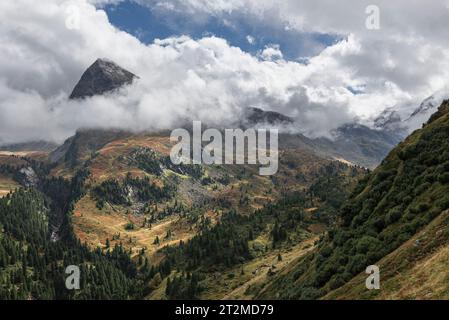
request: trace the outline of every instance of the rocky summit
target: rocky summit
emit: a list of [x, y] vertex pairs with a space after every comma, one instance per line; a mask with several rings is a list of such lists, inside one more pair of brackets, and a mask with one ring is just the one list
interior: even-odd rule
[[124, 69], [113, 62], [105, 59], [97, 59], [84, 73], [71, 94], [69, 99], [81, 99], [103, 94], [120, 88], [133, 82], [138, 77], [134, 74]]

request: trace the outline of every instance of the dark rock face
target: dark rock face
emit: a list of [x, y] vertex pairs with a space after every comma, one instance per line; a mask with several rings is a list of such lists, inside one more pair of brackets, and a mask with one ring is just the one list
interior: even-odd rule
[[278, 124], [289, 124], [293, 123], [293, 119], [289, 117], [279, 113], [270, 111], [266, 111], [256, 108], [249, 108], [247, 111], [246, 118], [247, 122], [251, 125], [259, 124], [263, 123], [267, 123], [271, 125]]
[[399, 127], [402, 121], [401, 117], [397, 111], [389, 109], [388, 109], [384, 111], [374, 120], [374, 127], [380, 130], [394, 130]]
[[84, 73], [71, 94], [69, 99], [80, 99], [96, 95], [100, 95], [110, 91], [116, 90], [125, 85], [128, 85], [132, 83], [134, 79], [138, 77], [132, 73], [122, 68], [113, 62], [103, 59], [99, 59], [93, 63]]
[[32, 167], [25, 167], [27, 168], [22, 168], [19, 172], [17, 176], [17, 178], [20, 184], [26, 187], [34, 187], [38, 185], [39, 179], [36, 173]]

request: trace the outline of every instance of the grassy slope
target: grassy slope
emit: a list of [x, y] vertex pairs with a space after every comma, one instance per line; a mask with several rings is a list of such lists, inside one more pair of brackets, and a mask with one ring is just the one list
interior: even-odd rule
[[[14, 190], [20, 186], [16, 181], [14, 181], [10, 175], [0, 173], [0, 198], [7, 195], [9, 192]], [[24, 165], [26, 162], [13, 155], [13, 153], [9, 152], [0, 151], [0, 165], [4, 165], [17, 166]]]
[[[442, 212], [449, 207], [449, 113], [449, 103], [445, 102], [440, 110], [424, 128], [414, 133], [396, 148], [370, 176], [368, 180], [362, 182], [341, 211], [342, 220], [340, 227], [330, 232], [315, 251], [298, 260], [295, 267], [287, 269], [259, 294], [259, 298], [292, 298], [313, 299], [322, 297], [329, 298], [425, 298], [446, 297], [448, 288], [447, 275], [444, 266], [447, 260], [447, 232], [441, 229], [447, 222], [447, 214]], [[365, 274], [354, 277], [371, 264], [380, 264], [383, 284], [381, 291], [367, 291], [364, 287]]]
[[[172, 205], [175, 199], [189, 208], [193, 205], [201, 204], [203, 199], [210, 201], [209, 205], [200, 205], [200, 214], [211, 219], [213, 223], [220, 218], [221, 213], [218, 209], [220, 201], [227, 201], [232, 208], [238, 208], [239, 212], [248, 214], [261, 208], [270, 201], [276, 201], [283, 193], [310, 188], [312, 184], [325, 175], [322, 170], [332, 161], [322, 159], [307, 152], [295, 150], [283, 150], [280, 158], [281, 162], [278, 174], [274, 178], [258, 176], [258, 166], [204, 166], [206, 176], [217, 177], [225, 174], [230, 177], [230, 183], [226, 185], [221, 184], [203, 185], [187, 176], [178, 175], [170, 171], [164, 173], [163, 179], [176, 179], [180, 180], [175, 198], [158, 204], [159, 211], [168, 205]], [[108, 239], [111, 247], [120, 242], [136, 256], [142, 248], [146, 248], [146, 254], [152, 264], [159, 263], [164, 256], [157, 251], [167, 245], [177, 245], [180, 240], [186, 241], [197, 233], [197, 226], [175, 214], [154, 223], [151, 227], [141, 227], [144, 215], [132, 213], [129, 207], [108, 206], [99, 211], [89, 193], [76, 204], [72, 221], [76, 235], [92, 247], [106, 248], [106, 239]], [[269, 251], [253, 260], [219, 274], [208, 274], [206, 280], [207, 290], [201, 294], [203, 299], [218, 298], [252, 298], [260, 287], [271, 277], [267, 276], [267, 266], [276, 265], [277, 271], [311, 249], [317, 236], [325, 230], [326, 226], [311, 223], [310, 228], [301, 236], [304, 242], [293, 244]], [[88, 187], [91, 188], [108, 179], [123, 179], [129, 171], [135, 177], [149, 176], [153, 181], [159, 179], [129, 164], [127, 160], [136, 148], [149, 148], [163, 156], [168, 156], [171, 146], [168, 137], [140, 135], [115, 140], [98, 149], [90, 160], [89, 169], [92, 174], [88, 181]], [[53, 176], [72, 176], [77, 169], [62, 163], [53, 170]], [[258, 239], [256, 246], [271, 246], [268, 228], [266, 234]], [[164, 298], [163, 282], [148, 298], [153, 299]], [[347, 168], [348, 176], [344, 184], [352, 185], [361, 173], [358, 169], [355, 177], [350, 175], [351, 169]], [[130, 222], [134, 223], [135, 230], [126, 230], [126, 225]], [[276, 262], [278, 253], [282, 254], [283, 262]], [[153, 244], [156, 236], [162, 241], [159, 245]], [[169, 230], [172, 238], [163, 239]], [[257, 269], [263, 270], [254, 277], [253, 272]], [[239, 202], [244, 197], [249, 198], [246, 203]], [[245, 274], [240, 274], [242, 266]], [[310, 213], [315, 213], [313, 208]], [[231, 280], [230, 274], [234, 275]]]
[[323, 299], [449, 299], [448, 281], [449, 277], [449, 271], [447, 267], [449, 263], [449, 231], [447, 227], [449, 223], [449, 212], [445, 211], [420, 232], [393, 252], [375, 264], [379, 266], [381, 273], [381, 290], [367, 290], [365, 286], [366, 274], [362, 273], [355, 277], [344, 286], [327, 294]]
[[[331, 162], [306, 154], [291, 152], [286, 158], [296, 166], [282, 164], [276, 182], [256, 174], [257, 167], [245, 166], [238, 166], [206, 167], [206, 175], [228, 174], [231, 178], [231, 183], [225, 186], [220, 184], [204, 185], [193, 181], [187, 176], [178, 176], [180, 183], [176, 196], [177, 200], [188, 206], [196, 204], [195, 198], [222, 199], [227, 201], [234, 207], [244, 212], [251, 212], [255, 209], [260, 208], [267, 202], [278, 199], [279, 193], [286, 190], [303, 189], [319, 176], [319, 168]], [[170, 223], [164, 220], [154, 225], [152, 230], [147, 229], [125, 232], [124, 225], [131, 220], [138, 227], [141, 223], [142, 217], [127, 214], [130, 208], [118, 207], [110, 207], [102, 211], [96, 209], [94, 201], [87, 195], [77, 205], [73, 222], [77, 233], [81, 239], [85, 240], [93, 246], [104, 245], [106, 238], [112, 239], [113, 235], [121, 232], [127, 243], [128, 237], [132, 233], [134, 238], [140, 238], [139, 233], [147, 233], [145, 242], [137, 241], [135, 248], [145, 246], [150, 250], [154, 238], [161, 233], [170, 229], [175, 232], [173, 242], [187, 239], [186, 233], [196, 233], [173, 216]], [[112, 178], [121, 180], [129, 171], [135, 176], [149, 176], [145, 172], [126, 163], [126, 156], [138, 147], [147, 147], [165, 156], [169, 154], [170, 146], [168, 138], [143, 136], [135, 136], [130, 138], [115, 141], [108, 144], [99, 150], [89, 166], [92, 175], [89, 181], [91, 187]], [[70, 168], [59, 166], [53, 171], [54, 175], [72, 176]], [[295, 174], [300, 172], [307, 181], [298, 184], [295, 178]], [[249, 198], [247, 205], [238, 204], [243, 194]], [[205, 208], [204, 215], [213, 215], [213, 210]], [[160, 225], [165, 223], [165, 227], [156, 232]], [[158, 203], [159, 208], [163, 208], [166, 203]], [[174, 173], [167, 172], [166, 178], [171, 179], [169, 175]], [[275, 184], [282, 185], [282, 189], [277, 188]]]
[[[144, 216], [126, 214], [122, 208], [113, 209], [107, 208], [100, 211], [96, 208], [95, 203], [89, 196], [86, 196], [77, 203], [72, 220], [74, 227], [74, 232], [81, 241], [89, 244], [93, 248], [98, 247], [106, 249], [106, 239], [109, 239], [111, 248], [117, 243], [122, 243], [125, 248], [132, 250], [134, 257], [143, 247], [146, 251], [147, 256], [151, 257], [151, 261], [155, 262], [161, 258], [155, 252], [167, 245], [175, 245], [181, 240], [186, 241], [195, 234], [192, 226], [182, 220], [177, 216], [172, 216], [153, 224], [151, 228], [147, 227], [141, 228]], [[134, 223], [136, 229], [132, 230], [126, 230], [125, 226], [130, 222]], [[169, 230], [173, 233], [170, 239], [163, 239]], [[160, 244], [153, 244], [156, 237], [160, 238]]]
[[[82, 241], [87, 243], [92, 247], [105, 248], [107, 238], [112, 248], [117, 243], [122, 243], [127, 249], [131, 249], [134, 255], [144, 248], [148, 256], [152, 258], [152, 263], [160, 259], [156, 254], [157, 250], [166, 245], [177, 244], [181, 240], [187, 240], [194, 234], [190, 226], [176, 216], [169, 217], [149, 227], [141, 228], [145, 216], [132, 214], [128, 207], [114, 206], [108, 206], [102, 210], [97, 209], [94, 201], [88, 194], [77, 203], [72, 219], [75, 233]], [[123, 179], [129, 173], [136, 177], [149, 176], [145, 172], [137, 168], [129, 166], [123, 158], [138, 147], [149, 147], [163, 155], [169, 154], [169, 140], [158, 137], [147, 137], [135, 136], [128, 139], [118, 140], [110, 143], [98, 150], [96, 155], [89, 166], [92, 175], [89, 180], [89, 185], [92, 187], [108, 179]], [[57, 175], [71, 175], [71, 169], [60, 165], [52, 174]], [[135, 230], [126, 230], [125, 226], [131, 221], [135, 226]], [[169, 229], [173, 236], [169, 239], [163, 239]], [[161, 243], [157, 245], [153, 243], [156, 237], [161, 238]], [[159, 204], [162, 209], [163, 204]]]
[[14, 190], [19, 187], [19, 184], [9, 177], [5, 176], [0, 174], [0, 198], [7, 195], [10, 192]]

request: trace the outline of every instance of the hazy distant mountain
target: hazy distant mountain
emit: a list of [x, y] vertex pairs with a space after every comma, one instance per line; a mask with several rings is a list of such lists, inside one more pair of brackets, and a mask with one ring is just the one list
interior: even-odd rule
[[134, 79], [138, 78], [136, 75], [122, 68], [113, 62], [105, 59], [98, 59], [86, 70], [70, 95], [70, 99], [79, 99], [103, 94], [107, 92], [112, 91], [121, 87], [132, 83]]
[[435, 111], [438, 107], [439, 106], [438, 101], [439, 99], [435, 96], [430, 96], [422, 102], [420, 106], [412, 113], [410, 117], [414, 117], [420, 114], [426, 113], [430, 111]]
[[0, 145], [0, 151], [9, 151], [13, 152], [30, 151], [38, 151], [49, 152], [57, 148], [57, 145], [53, 143], [44, 141], [36, 141], [32, 142], [20, 143], [14, 144]]
[[402, 141], [403, 136], [395, 131], [387, 130], [376, 130], [365, 126], [354, 124], [348, 124], [337, 129], [334, 133], [334, 139], [323, 138], [315, 139], [315, 142], [322, 148], [328, 149], [341, 158], [351, 162], [365, 167], [372, 168], [376, 167], [382, 160], [398, 143]]
[[402, 121], [401, 115], [400, 114], [397, 110], [391, 109], [386, 109], [376, 118], [374, 120], [374, 127], [381, 130], [395, 131], [399, 129], [403, 129], [401, 125]]
[[284, 125], [291, 124], [295, 121], [293, 119], [280, 113], [271, 111], [265, 111], [261, 109], [257, 108], [248, 108], [246, 115], [246, 120], [249, 125], [253, 125], [257, 124], [264, 123], [272, 125], [279, 124]]
[[449, 99], [449, 94], [445, 91], [440, 91], [429, 97], [422, 102], [418, 108], [414, 110], [412, 114], [407, 118], [406, 118], [404, 122], [407, 127], [411, 128], [411, 132], [412, 131], [419, 128], [428, 121], [431, 116], [437, 111], [439, 106], [441, 105], [443, 101]]
[[421, 128], [437, 110], [444, 100], [449, 99], [449, 94], [446, 90], [442, 90], [427, 98], [415, 109], [410, 114], [410, 111], [414, 106], [409, 104], [398, 108], [389, 108], [383, 111], [378, 117], [374, 119], [374, 125], [376, 129], [390, 131], [404, 137], [415, 130]]
[[[312, 153], [324, 159], [337, 159], [365, 167], [372, 168], [376, 167], [387, 154], [393, 148], [401, 141], [405, 134], [392, 129], [394, 124], [400, 117], [394, 114], [384, 116], [382, 127], [373, 129], [356, 124], [349, 124], [334, 131], [332, 138], [317, 138], [313, 139], [300, 134], [282, 134], [280, 138], [280, 148]], [[114, 62], [102, 59], [98, 59], [94, 64], [87, 69], [71, 95], [72, 98], [82, 98], [95, 95], [99, 95], [109, 91], [117, 89], [132, 82], [136, 76], [120, 67]], [[70, 138], [59, 148], [53, 151], [50, 158], [53, 162], [63, 160], [74, 166], [80, 159], [88, 157], [99, 148], [115, 140], [131, 135], [121, 131], [93, 130], [80, 130], [74, 137]], [[251, 107], [247, 109], [239, 125], [243, 127], [256, 127], [260, 125], [266, 125], [295, 128], [294, 119], [280, 113]], [[300, 133], [302, 128], [296, 128]]]

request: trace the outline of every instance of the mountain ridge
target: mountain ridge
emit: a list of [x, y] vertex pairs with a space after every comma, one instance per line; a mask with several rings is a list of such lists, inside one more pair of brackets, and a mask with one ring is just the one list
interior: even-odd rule
[[[364, 179], [359, 184], [340, 210], [340, 223], [323, 237], [315, 251], [299, 260], [275, 279], [259, 293], [258, 298], [315, 299], [325, 297], [328, 293], [334, 298], [345, 298], [345, 290], [338, 290], [357, 277], [359, 282], [366, 267], [373, 264], [386, 265], [381, 261], [429, 226], [437, 218], [443, 215], [449, 207], [449, 106], [449, 102], [445, 101], [422, 129], [416, 131], [389, 153], [380, 166]], [[364, 293], [358, 297], [372, 298], [399, 291], [398, 284], [394, 282], [381, 291], [368, 292], [362, 287], [364, 283], [358, 282], [357, 290]], [[392, 258], [385, 268], [390, 270], [404, 261]], [[397, 272], [385, 272], [382, 281], [389, 281]], [[449, 241], [449, 234], [445, 233], [442, 241]]]
[[[332, 138], [309, 138], [299, 133], [295, 134], [292, 132], [301, 132], [301, 128], [296, 128], [294, 119], [274, 111], [268, 111], [253, 107], [248, 107], [243, 114], [243, 118], [235, 126], [243, 128], [250, 128], [265, 125], [282, 129], [286, 128], [281, 143], [285, 148], [297, 148], [310, 151], [329, 159], [337, 159], [369, 168], [374, 168], [388, 152], [392, 148], [399, 142], [401, 137], [392, 131], [375, 129], [355, 124], [349, 124], [334, 131]], [[87, 68], [74, 88], [70, 96], [70, 100], [80, 100], [90, 97], [109, 93], [131, 84], [139, 77], [124, 69], [114, 62], [107, 59], [97, 59], [92, 65]], [[56, 162], [63, 158], [69, 149], [68, 144], [74, 141], [73, 137], [84, 136], [76, 142], [85, 141], [89, 144], [84, 146], [78, 145], [82, 149], [94, 152], [98, 148], [112, 141], [117, 137], [116, 132], [120, 131], [125, 135], [125, 130], [103, 130], [91, 128], [92, 129], [78, 129], [74, 136], [67, 138], [63, 145], [46, 150], [51, 151], [50, 158], [51, 162]], [[101, 143], [94, 142], [96, 133]]]

